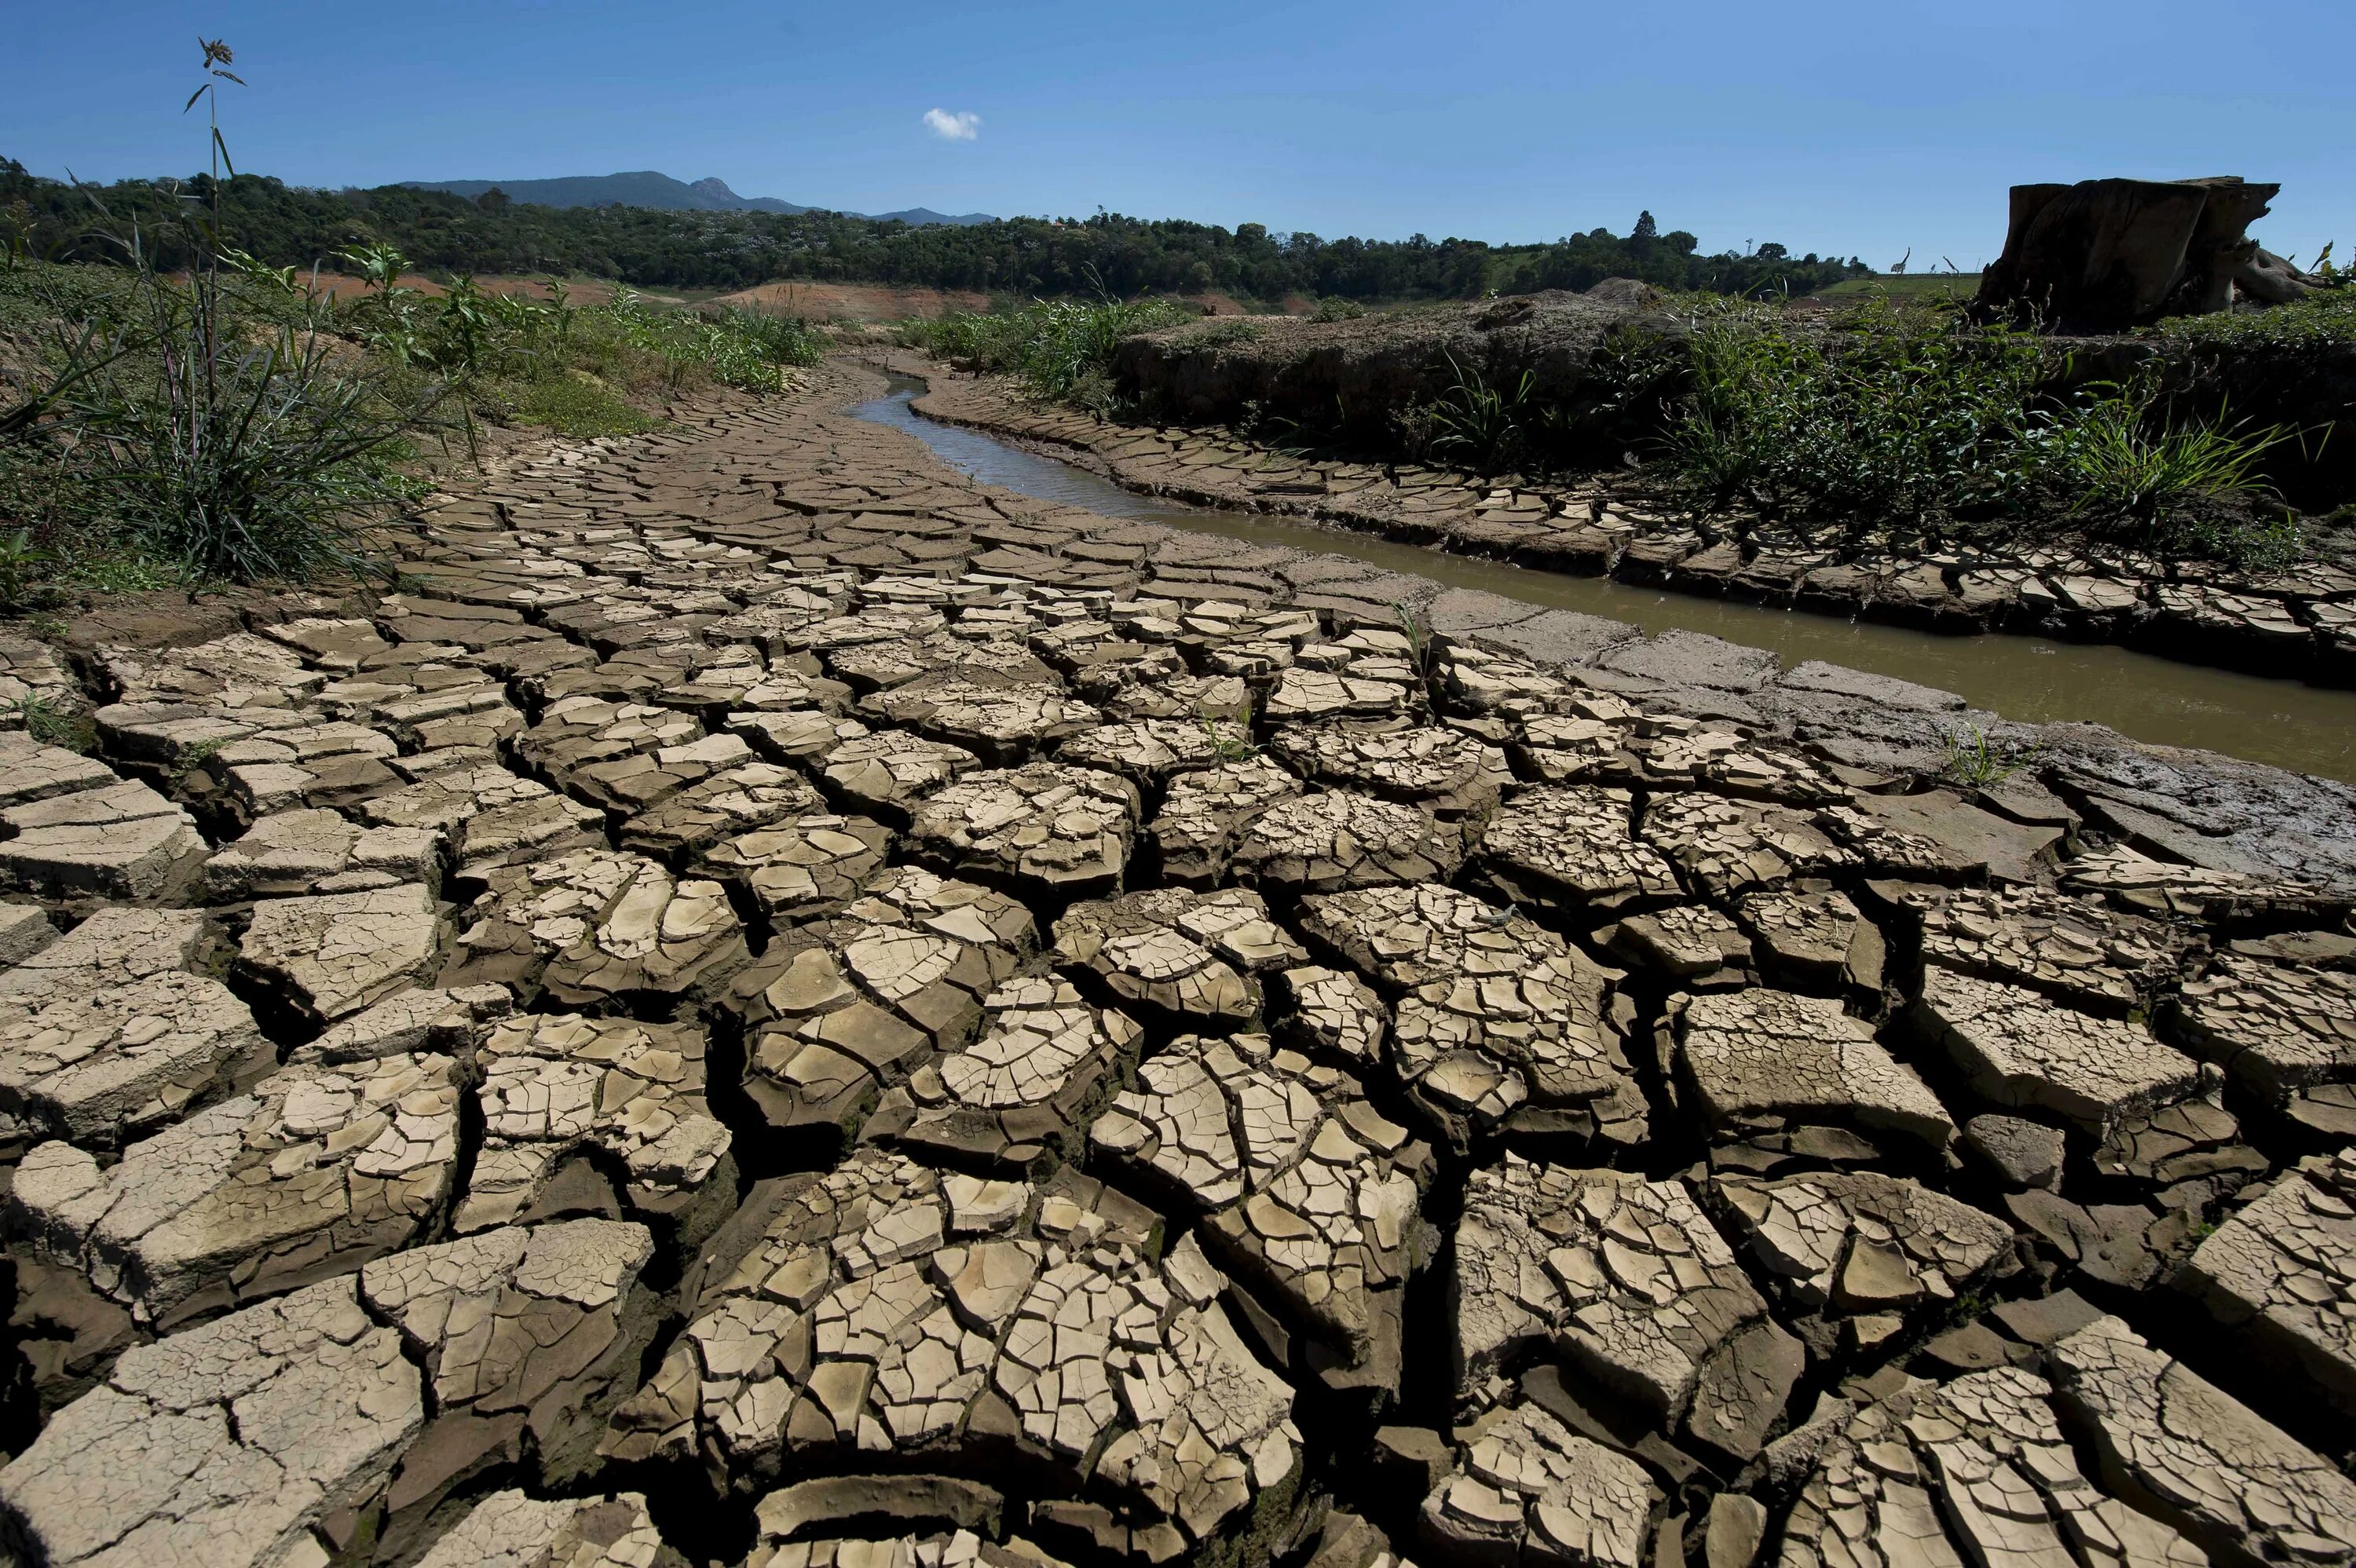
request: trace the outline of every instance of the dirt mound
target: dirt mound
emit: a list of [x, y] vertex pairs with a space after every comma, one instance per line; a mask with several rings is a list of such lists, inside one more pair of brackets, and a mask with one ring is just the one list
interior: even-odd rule
[[1591, 366], [1599, 351], [1620, 331], [1677, 332], [1682, 328], [1640, 296], [1548, 292], [1506, 299], [1414, 307], [1327, 323], [1281, 315], [1190, 324], [1129, 339], [1116, 349], [1113, 373], [1122, 390], [1165, 416], [1188, 422], [1233, 421], [1253, 415], [1284, 420], [1346, 440], [1378, 443], [1388, 437], [1392, 412], [1437, 398], [1464, 371], [1477, 372], [1493, 387], [1514, 387], [1528, 372], [1532, 397], [1569, 408], [1592, 400]]
[[[522, 296], [543, 301], [551, 297], [546, 279], [491, 276], [476, 278], [478, 288], [485, 293]], [[575, 305], [599, 305], [614, 298], [616, 285], [603, 281], [567, 281], [569, 302]], [[325, 270], [316, 275], [316, 291], [327, 296], [348, 296], [368, 293], [370, 285], [359, 279]], [[402, 273], [397, 285], [432, 298], [447, 294], [447, 286], [420, 273]], [[648, 293], [648, 298], [667, 299], [670, 296]], [[311, 276], [304, 272], [301, 280], [308, 284]]]
[[819, 321], [840, 320], [861, 322], [898, 320], [913, 316], [933, 318], [952, 311], [987, 311], [991, 304], [988, 295], [971, 291], [947, 291], [922, 287], [786, 281], [761, 284], [717, 298], [712, 304], [769, 311]]

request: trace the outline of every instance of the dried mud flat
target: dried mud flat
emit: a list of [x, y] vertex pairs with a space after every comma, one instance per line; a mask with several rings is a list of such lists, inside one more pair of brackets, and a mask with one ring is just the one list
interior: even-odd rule
[[1933, 784], [1958, 704], [1936, 692], [1676, 635], [1652, 640], [1365, 567], [1078, 514], [963, 483], [906, 438], [835, 412], [878, 383], [838, 364], [795, 400], [692, 410], [658, 436], [553, 451], [435, 506], [405, 544], [404, 592], [364, 607], [287, 600], [85, 623], [71, 645], [6, 645], [9, 695], [92, 708], [94, 757], [11, 736], [0, 744], [0, 1083], [14, 1291], [6, 1547], [33, 1564], [2216, 1564], [2355, 1563], [2356, 805], [2343, 787], [2076, 729], [2046, 732], [2037, 768], [1976, 791]]

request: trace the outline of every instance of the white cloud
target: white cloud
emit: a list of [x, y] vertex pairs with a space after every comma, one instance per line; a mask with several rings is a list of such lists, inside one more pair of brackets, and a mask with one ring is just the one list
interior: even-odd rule
[[923, 123], [938, 137], [951, 142], [971, 142], [978, 138], [981, 120], [978, 114], [969, 112], [949, 112], [937, 107], [927, 111], [923, 117]]

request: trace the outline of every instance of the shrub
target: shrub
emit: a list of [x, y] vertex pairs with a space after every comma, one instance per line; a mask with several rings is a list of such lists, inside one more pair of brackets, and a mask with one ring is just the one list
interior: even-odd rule
[[1108, 412], [1117, 399], [1108, 375], [1113, 348], [1123, 337], [1197, 319], [1190, 307], [1176, 300], [1155, 298], [1127, 303], [1102, 297], [1093, 301], [1040, 301], [1020, 311], [1000, 314], [951, 313], [937, 319], [903, 323], [895, 336], [901, 344], [979, 370], [1019, 377], [1032, 395], [1043, 400], [1072, 402], [1098, 412]]

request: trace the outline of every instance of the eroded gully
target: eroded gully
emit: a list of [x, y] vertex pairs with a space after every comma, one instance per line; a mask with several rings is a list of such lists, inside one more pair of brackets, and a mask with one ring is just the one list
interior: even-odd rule
[[1678, 627], [1772, 651], [1787, 666], [1817, 659], [1958, 693], [1972, 705], [2024, 722], [2092, 721], [2147, 743], [2204, 749], [2324, 777], [2356, 783], [2356, 693], [2185, 664], [2115, 646], [2072, 644], [2010, 635], [1947, 635], [1688, 595], [1534, 570], [1255, 513], [1208, 509], [1132, 493], [1086, 469], [1012, 445], [972, 429], [927, 421], [909, 406], [926, 389], [922, 379], [894, 374], [886, 395], [855, 406], [857, 417], [915, 435], [952, 469], [980, 482], [1084, 510], [1268, 546], [1340, 555], [1458, 588], [1632, 623], [1649, 635]]

